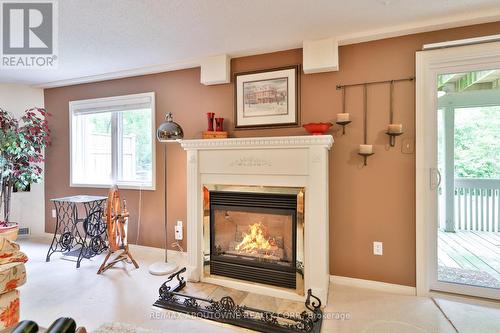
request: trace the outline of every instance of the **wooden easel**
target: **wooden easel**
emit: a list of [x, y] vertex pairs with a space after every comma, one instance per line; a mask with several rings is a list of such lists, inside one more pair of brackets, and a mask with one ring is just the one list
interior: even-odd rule
[[[112, 267], [117, 263], [122, 261], [126, 262], [130, 261], [137, 269], [139, 266], [130, 253], [127, 240], [127, 226], [129, 214], [127, 210], [125, 200], [122, 210], [120, 195], [117, 186], [113, 186], [109, 192], [107, 202], [105, 216], [109, 246], [108, 247], [108, 253], [105, 258], [97, 273], [100, 274]], [[112, 260], [108, 262], [113, 254], [117, 254]]]

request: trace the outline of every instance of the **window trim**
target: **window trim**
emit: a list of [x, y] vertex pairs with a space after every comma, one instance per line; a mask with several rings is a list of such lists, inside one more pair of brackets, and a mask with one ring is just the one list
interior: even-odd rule
[[[115, 184], [121, 189], [144, 190], [156, 190], [156, 129], [155, 120], [156, 116], [155, 99], [155, 92], [148, 92], [146, 93], [133, 94], [100, 98], [80, 100], [70, 101], [69, 104], [69, 164], [70, 168], [69, 173], [70, 178], [69, 181], [70, 187], [85, 188], [109, 188]], [[123, 105], [126, 100], [132, 101], [145, 97], [149, 98], [151, 102], [151, 117], [152, 161], [152, 182], [151, 186], [141, 185], [144, 183], [132, 184], [135, 182], [117, 182], [115, 178], [110, 185], [96, 184], [91, 184], [73, 183], [73, 119], [75, 111], [84, 107], [88, 108], [118, 105]], [[117, 174], [118, 165], [112, 156], [112, 174], [116, 176]], [[112, 136], [116, 135], [116, 125], [112, 127]], [[112, 117], [112, 122], [116, 122], [116, 117]], [[116, 151], [116, 147], [112, 147], [112, 151]]]

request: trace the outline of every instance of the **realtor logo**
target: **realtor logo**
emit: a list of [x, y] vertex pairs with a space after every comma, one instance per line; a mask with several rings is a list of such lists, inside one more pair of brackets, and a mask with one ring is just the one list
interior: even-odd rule
[[57, 65], [57, 57], [56, 53], [57, 47], [57, 4], [55, 0], [22, 2], [6, 0], [0, 1], [1, 7], [1, 16], [2, 21], [1, 28], [2, 47], [1, 52], [1, 62], [0, 67], [4, 69], [10, 68], [14, 69], [25, 68], [31, 69], [36, 68], [55, 68]]

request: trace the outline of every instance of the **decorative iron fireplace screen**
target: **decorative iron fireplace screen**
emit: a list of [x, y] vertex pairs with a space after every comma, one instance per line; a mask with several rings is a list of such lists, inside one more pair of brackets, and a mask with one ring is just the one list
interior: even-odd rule
[[298, 213], [298, 194], [249, 192], [239, 191], [222, 191], [214, 190], [209, 192], [209, 210], [210, 274], [295, 289], [297, 288], [297, 268], [301, 268], [297, 255], [297, 229]]
[[234, 300], [229, 296], [224, 296], [220, 300], [208, 299], [192, 296], [186, 294], [181, 292], [186, 285], [184, 278], [180, 274], [186, 272], [185, 267], [177, 272], [170, 275], [167, 281], [163, 283], [159, 290], [159, 298], [153, 306], [188, 314], [197, 318], [201, 318], [239, 326], [245, 328], [268, 333], [320, 333], [322, 324], [323, 316], [320, 299], [313, 295], [311, 289], [308, 289], [305, 304], [307, 310], [303, 311], [299, 314], [288, 313], [276, 313], [236, 304]]

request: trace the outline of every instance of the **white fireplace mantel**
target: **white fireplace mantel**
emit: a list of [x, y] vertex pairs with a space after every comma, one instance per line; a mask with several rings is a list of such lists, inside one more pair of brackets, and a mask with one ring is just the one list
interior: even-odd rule
[[205, 277], [203, 273], [203, 246], [202, 242], [203, 226], [203, 193], [202, 189], [204, 185], [243, 185], [301, 187], [305, 188], [305, 198], [304, 265], [304, 290], [310, 289], [326, 304], [329, 282], [329, 218], [328, 197], [329, 183], [328, 152], [333, 144], [333, 137], [329, 135], [313, 136], [264, 137], [220, 139], [184, 140], [180, 143], [187, 152], [187, 225], [188, 278], [192, 281], [203, 281], [252, 292], [296, 300], [304, 300], [305, 296], [279, 288], [223, 278]]
[[258, 147], [270, 149], [271, 148], [294, 148], [318, 146], [322, 146], [325, 148], [330, 149], [333, 143], [333, 137], [330, 135], [319, 135], [315, 136], [298, 136], [276, 137], [259, 137], [241, 138], [219, 139], [204, 139], [184, 140], [180, 143], [185, 150], [216, 149], [237, 149], [254, 148]]

